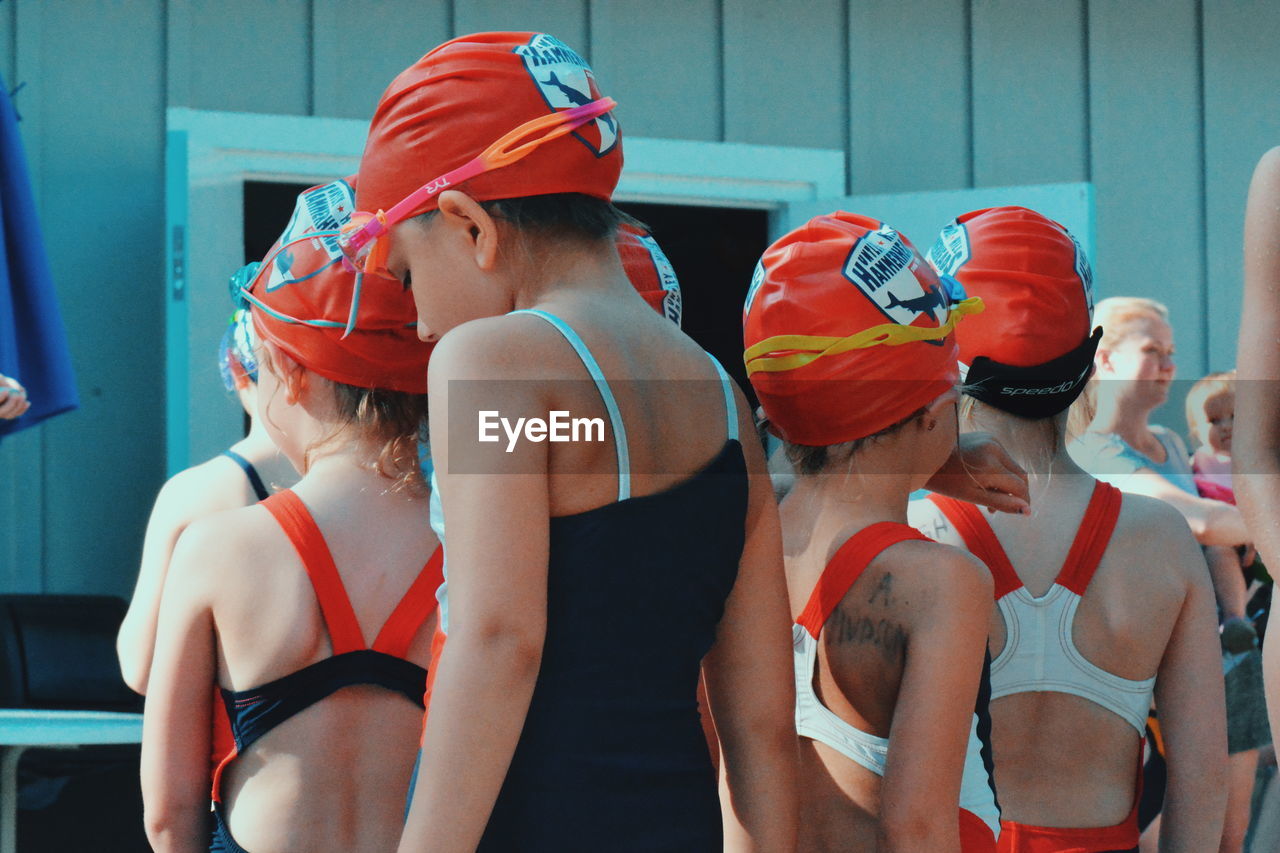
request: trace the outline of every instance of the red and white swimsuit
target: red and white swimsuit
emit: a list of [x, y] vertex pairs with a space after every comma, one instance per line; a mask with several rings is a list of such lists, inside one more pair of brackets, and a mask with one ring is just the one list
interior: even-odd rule
[[[908, 525], [884, 521], [861, 530], [844, 543], [827, 564], [793, 630], [793, 653], [796, 694], [796, 728], [800, 735], [823, 743], [875, 774], [884, 776], [890, 741], [855, 728], [823, 705], [813, 686], [818, 659], [818, 638], [829, 617], [872, 560], [892, 545], [909, 540], [933, 541]], [[966, 853], [992, 853], [1001, 826], [990, 765], [989, 724], [986, 704], [986, 670], [984, 666], [984, 683], [972, 723], [962, 779], [959, 814], [962, 851]]]
[[[1074, 616], [1111, 539], [1122, 505], [1121, 491], [1103, 482], [1097, 482], [1080, 526], [1062, 568], [1051, 587], [1040, 597], [1031, 595], [1016, 572], [981, 510], [973, 505], [933, 494], [930, 499], [954, 526], [971, 553], [986, 563], [994, 577], [996, 601], [1006, 626], [1005, 646], [991, 664], [992, 701], [1019, 692], [1058, 692], [1078, 696], [1104, 708], [1129, 723], [1142, 738], [1156, 678], [1135, 681], [1109, 673], [1086, 659], [1074, 643]], [[1111, 827], [1072, 829], [1033, 826], [1003, 821], [999, 847], [1001, 853], [1093, 853], [1128, 850], [1138, 845], [1136, 792], [1132, 812], [1124, 822]]]

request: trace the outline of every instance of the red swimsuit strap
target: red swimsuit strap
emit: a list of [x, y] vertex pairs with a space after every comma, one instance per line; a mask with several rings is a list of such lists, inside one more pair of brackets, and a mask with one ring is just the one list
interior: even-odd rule
[[894, 522], [881, 522], [871, 525], [854, 534], [840, 547], [824, 569], [804, 609], [796, 621], [816, 639], [833, 611], [872, 561], [887, 548], [900, 542], [913, 540], [932, 541], [917, 530], [907, 525]]
[[1095, 485], [1080, 526], [1056, 581], [1060, 585], [1082, 596], [1090, 583], [1108, 546], [1118, 519], [1122, 503], [1121, 490], [1099, 480]]
[[292, 490], [283, 490], [267, 498], [259, 504], [272, 513], [300, 556], [311, 582], [325, 621], [335, 655], [363, 649], [367, 647], [349, 598], [323, 535], [304, 503]]
[[956, 529], [970, 552], [986, 564], [994, 579], [994, 598], [998, 600], [1023, 585], [994, 532], [979, 508], [972, 504], [937, 494], [930, 494], [929, 499]]
[[437, 547], [406, 593], [381, 629], [372, 647], [376, 651], [402, 658], [406, 657], [411, 643], [421, 626], [437, 608], [436, 592], [443, 580], [443, 547]]

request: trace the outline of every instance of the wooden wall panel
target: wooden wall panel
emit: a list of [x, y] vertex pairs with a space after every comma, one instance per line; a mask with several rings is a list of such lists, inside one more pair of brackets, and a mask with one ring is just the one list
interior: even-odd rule
[[314, 51], [311, 56], [315, 91], [313, 109], [315, 116], [370, 119], [380, 96], [395, 76], [431, 49], [450, 37], [451, 10], [448, 1], [424, 3], [420, 0], [370, 0], [361, 6], [369, 11], [355, 15], [350, 0], [314, 0]]
[[[1123, 4], [1089, 3], [1093, 181], [1096, 195], [1096, 286], [1099, 297], [1129, 295], [1157, 298], [1168, 306], [1174, 330], [1180, 379], [1195, 379], [1205, 368], [1205, 343], [1202, 215], [1201, 130], [1198, 3], [1194, 0], [1137, 0]], [[1168, 403], [1154, 414], [1153, 421], [1184, 432], [1183, 400], [1186, 383], [1176, 385]]]
[[619, 102], [618, 115], [625, 132], [642, 136], [717, 141], [723, 139], [720, 14], [718, 0], [650, 0], [622, 3], [611, 0], [592, 0], [590, 17], [592, 64], [602, 83], [602, 91]]
[[587, 24], [588, 12], [588, 0], [540, 0], [536, 3], [513, 3], [508, 0], [454, 0], [454, 36], [485, 31], [522, 31], [545, 32], [557, 37], [590, 61], [590, 37]]
[[15, 21], [15, 3], [11, 1], [0, 0], [0, 77], [3, 77], [10, 89], [17, 85], [19, 81], [15, 80], [14, 57]]
[[973, 165], [975, 187], [1082, 181], [1088, 179], [1088, 125], [1084, 19], [1081, 0], [974, 0], [972, 5]]
[[845, 0], [815, 0], [805, 4], [803, 15], [790, 16], [781, 27], [776, 6], [747, 0], [724, 0], [724, 100], [726, 141], [776, 145], [845, 149], [848, 129], [847, 103], [849, 84]]
[[1242, 281], [1243, 218], [1249, 178], [1259, 158], [1267, 149], [1280, 144], [1280, 61], [1276, 50], [1280, 42], [1280, 5], [1264, 0], [1204, 0], [1204, 89], [1206, 212], [1204, 223], [1207, 249], [1208, 369], [1221, 370], [1234, 366], [1239, 324]]
[[850, 123], [850, 192], [857, 194], [964, 188], [971, 185], [969, 51], [967, 3], [960, 0], [851, 0], [848, 25], [851, 74]]
[[129, 4], [97, 3], [91, 15], [75, 0], [42, 2], [40, 49], [38, 146], [43, 227], [78, 382], [81, 405], [77, 411], [55, 418], [44, 427], [45, 544], [43, 589], [50, 592], [97, 591], [127, 595], [135, 578], [146, 517], [163, 475], [163, 239], [164, 8], [162, 0], [135, 0]]
[[[204, 109], [284, 114], [308, 114], [311, 109], [311, 5], [309, 0], [219, 0], [210, 3], [197, 0], [168, 0], [168, 45], [169, 105]], [[363, 49], [374, 54], [382, 48], [380, 39], [362, 41]], [[119, 43], [141, 48], [136, 37], [123, 37]], [[121, 10], [123, 4], [102, 3], [102, 9]], [[368, 19], [362, 14], [350, 14], [351, 22]]]

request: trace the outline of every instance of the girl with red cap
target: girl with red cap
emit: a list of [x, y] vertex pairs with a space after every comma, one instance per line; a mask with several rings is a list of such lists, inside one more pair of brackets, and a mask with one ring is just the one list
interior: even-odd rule
[[966, 213], [944, 229], [929, 258], [941, 274], [956, 276], [967, 293], [982, 299], [987, 310], [957, 330], [961, 361], [968, 365], [961, 427], [990, 431], [1029, 473], [1033, 514], [991, 517], [969, 504], [938, 496], [912, 505], [912, 520], [940, 540], [967, 549], [985, 562], [994, 577], [996, 606], [990, 612], [992, 739], [1003, 821], [998, 849], [1012, 853], [1092, 853], [1096, 851], [1136, 851], [1139, 840], [1137, 814], [1146, 717], [1154, 692], [1170, 771], [1161, 850], [1207, 851], [1218, 847], [1225, 804], [1223, 692], [1217, 652], [1213, 593], [1199, 549], [1177, 512], [1158, 500], [1127, 494], [1086, 474], [1067, 454], [1064, 441], [1068, 408], [1089, 379], [1102, 330], [1091, 331], [1091, 286], [1088, 261], [1065, 228], [1026, 208], [1006, 207]]
[[990, 578], [980, 563], [959, 549], [935, 543], [906, 524], [908, 495], [927, 484], [957, 449], [955, 323], [982, 308], [935, 275], [906, 238], [881, 222], [840, 211], [813, 219], [766, 250], [748, 294], [744, 318], [747, 369], [772, 433], [782, 439], [797, 476], [781, 507], [787, 576], [793, 614], [793, 654], [803, 786], [800, 849], [813, 852], [870, 849], [925, 851], [994, 851], [999, 819], [985, 739], [984, 655]]
[[[456, 39], [433, 50], [394, 80], [378, 105], [360, 166], [357, 223], [343, 241], [368, 282], [379, 271], [413, 289], [421, 338], [438, 342], [430, 364], [432, 450], [447, 535], [448, 583], [441, 591], [441, 618], [447, 637], [434, 668], [420, 769], [401, 851], [587, 851], [790, 850], [794, 844], [794, 741], [777, 521], [759, 448], [738, 438], [752, 429], [745, 400], [713, 359], [641, 300], [628, 281], [613, 240], [622, 215], [609, 203], [623, 161], [618, 123], [582, 57], [554, 37], [535, 33], [484, 33]], [[702, 674], [722, 747], [722, 801], [698, 717], [696, 696]], [[599, 428], [559, 441], [547, 420], [558, 412]]]
[[[303, 192], [289, 227], [260, 269], [240, 288], [260, 338], [258, 412], [274, 442], [304, 476], [296, 485], [257, 504], [199, 519], [177, 540], [164, 588], [144, 722], [142, 777], [148, 836], [158, 851], [339, 851], [391, 848], [399, 836], [421, 711], [442, 555], [426, 520], [427, 497], [417, 463], [417, 443], [426, 412], [426, 371], [430, 348], [415, 338], [413, 300], [397, 283], [376, 279], [358, 282], [343, 266], [335, 229], [351, 212], [351, 186], [342, 180]], [[209, 782], [203, 758], [209, 754], [209, 690], [219, 685], [235, 742], [214, 773], [212, 838], [209, 831]]]

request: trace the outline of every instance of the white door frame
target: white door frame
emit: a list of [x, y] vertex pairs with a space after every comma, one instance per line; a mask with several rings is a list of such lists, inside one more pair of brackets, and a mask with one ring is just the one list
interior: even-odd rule
[[[220, 390], [214, 351], [231, 308], [225, 281], [243, 262], [243, 187], [246, 180], [297, 183], [319, 182], [356, 172], [368, 125], [359, 120], [220, 112], [171, 108], [167, 110], [166, 159], [166, 455], [169, 474], [216, 454], [239, 437], [242, 424], [237, 410]], [[615, 197], [621, 201], [751, 208], [781, 211], [789, 204], [842, 195], [846, 186], [844, 151], [627, 137], [625, 168]]]

